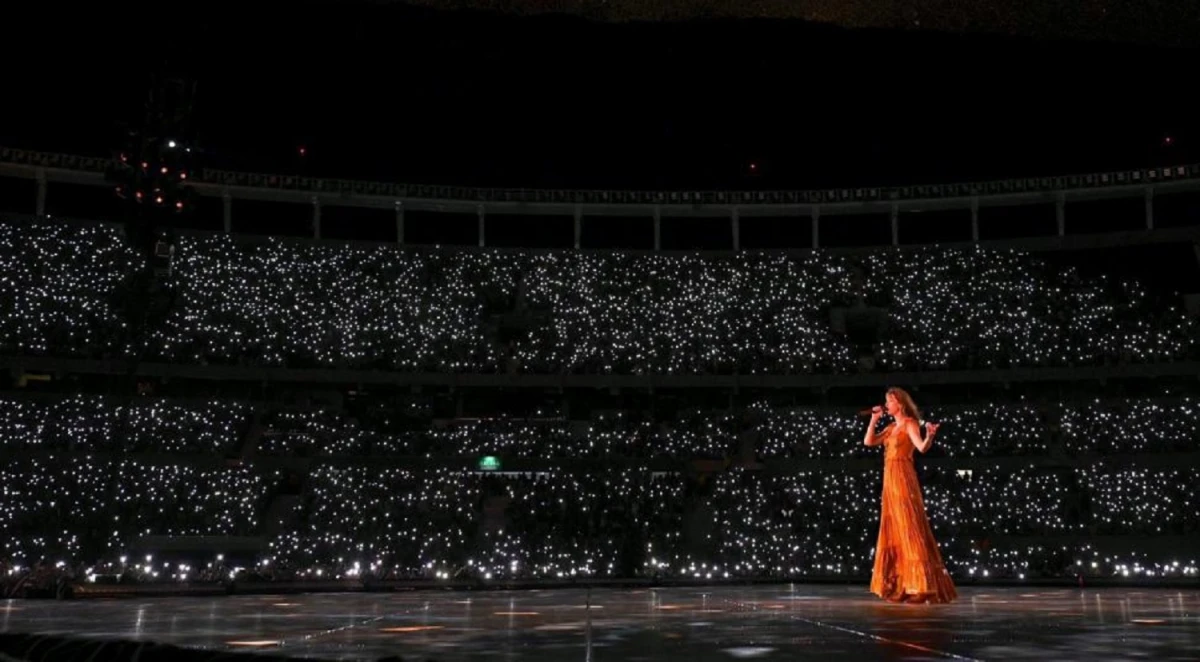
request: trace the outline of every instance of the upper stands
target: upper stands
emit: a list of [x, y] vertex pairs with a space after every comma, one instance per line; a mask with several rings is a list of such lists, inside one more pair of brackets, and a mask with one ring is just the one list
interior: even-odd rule
[[173, 274], [168, 282], [178, 294], [166, 320], [152, 329], [144, 347], [129, 347], [120, 313], [121, 286], [138, 267], [140, 259], [123, 246], [119, 227], [34, 221], [0, 224], [0, 295], [11, 302], [0, 322], [0, 350], [7, 354], [96, 358], [126, 356], [143, 350], [147, 359], [171, 363], [386, 370], [411, 372], [660, 375], [841, 373], [858, 371], [860, 354], [832, 323], [832, 311], [871, 307], [887, 317], [872, 351], [879, 370], [1080, 366], [1158, 362], [1195, 357], [1195, 323], [1179, 303], [1162, 305], [1137, 283], [1089, 279], [1021, 253], [975, 248], [874, 253], [863, 256], [815, 253], [795, 256], [746, 253], [728, 256], [433, 251], [275, 239], [254, 240], [218, 235], [180, 236]]

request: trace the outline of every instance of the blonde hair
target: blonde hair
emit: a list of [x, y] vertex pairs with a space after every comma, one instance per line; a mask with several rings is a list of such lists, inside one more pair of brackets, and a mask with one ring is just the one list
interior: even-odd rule
[[901, 408], [905, 416], [919, 421], [922, 417], [920, 411], [909, 393], [903, 389], [898, 387], [891, 387], [887, 389], [886, 394], [895, 397]]

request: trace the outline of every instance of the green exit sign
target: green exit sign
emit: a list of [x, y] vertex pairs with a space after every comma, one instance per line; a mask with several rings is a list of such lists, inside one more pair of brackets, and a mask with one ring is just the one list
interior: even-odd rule
[[501, 465], [499, 458], [495, 456], [483, 456], [478, 463], [478, 469], [481, 471], [496, 471], [500, 469]]

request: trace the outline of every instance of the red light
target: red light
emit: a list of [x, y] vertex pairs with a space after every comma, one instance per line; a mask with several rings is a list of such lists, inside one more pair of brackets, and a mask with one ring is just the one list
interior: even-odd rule
[[127, 155], [122, 153], [119, 158], [122, 163], [127, 162], [128, 158], [127, 159]]
[[162, 167], [161, 169], [161, 173], [163, 174], [167, 174], [168, 172], [168, 168], [166, 167]]
[[302, 146], [298, 147], [298, 152], [301, 157], [306, 156], [306, 147]]
[[185, 180], [187, 179], [187, 173], [185, 172], [181, 172], [180, 175], [180, 179]]
[[1170, 136], [1166, 136], [1164, 140], [1164, 143], [1169, 146], [1173, 144], [1173, 138]]
[[143, 169], [147, 169], [148, 167], [148, 163], [146, 162], [142, 162], [141, 166]]
[[181, 201], [177, 201], [175, 205], [176, 209], [178, 210], [182, 210], [184, 206], [183, 202]]
[[140, 190], [136, 192], [135, 197], [139, 200], [143, 199], [143, 194]]
[[155, 200], [156, 202], [156, 204], [162, 204], [163, 202], [163, 197], [161, 196], [157, 196]]

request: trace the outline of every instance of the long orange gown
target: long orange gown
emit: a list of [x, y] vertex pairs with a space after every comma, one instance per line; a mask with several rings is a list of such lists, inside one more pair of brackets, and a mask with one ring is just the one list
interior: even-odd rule
[[928, 520], [913, 460], [914, 444], [893, 422], [882, 434], [885, 453], [881, 519], [870, 591], [888, 601], [941, 603], [953, 601], [957, 596], [954, 584], [945, 567]]

